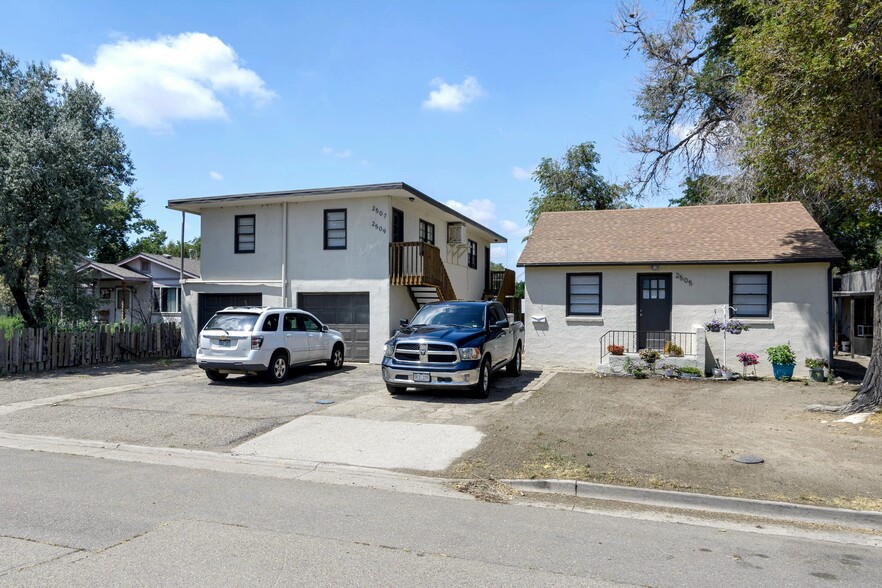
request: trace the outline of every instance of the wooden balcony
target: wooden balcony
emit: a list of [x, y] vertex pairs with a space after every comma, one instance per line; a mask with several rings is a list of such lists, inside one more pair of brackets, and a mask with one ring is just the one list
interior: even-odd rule
[[437, 291], [438, 300], [457, 300], [456, 295], [440, 254], [440, 250], [433, 245], [422, 242], [399, 242], [390, 244], [389, 251], [389, 271], [391, 284], [413, 287], [434, 287]]

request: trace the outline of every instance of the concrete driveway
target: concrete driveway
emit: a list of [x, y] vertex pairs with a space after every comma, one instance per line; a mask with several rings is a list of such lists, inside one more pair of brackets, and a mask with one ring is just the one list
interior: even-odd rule
[[[19, 377], [0, 380], [0, 433], [120, 443], [159, 448], [168, 447], [255, 456], [413, 470], [442, 470], [464, 452], [476, 447], [483, 437], [477, 427], [501, 409], [528, 396], [539, 374], [525, 372], [520, 378], [495, 377], [489, 400], [475, 400], [455, 391], [441, 396], [414, 393], [392, 397], [385, 389], [377, 365], [347, 364], [340, 372], [318, 367], [297, 368], [283, 385], [270, 385], [253, 378], [232, 376], [223, 382], [210, 382], [190, 359], [171, 362], [121, 365], [95, 369], [72, 370], [45, 376]], [[318, 404], [329, 399], [333, 404]]]

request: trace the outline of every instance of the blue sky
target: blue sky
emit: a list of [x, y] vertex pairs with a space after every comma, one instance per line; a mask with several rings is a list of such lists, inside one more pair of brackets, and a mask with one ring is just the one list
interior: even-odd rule
[[[145, 211], [176, 239], [180, 236], [180, 215], [164, 209], [168, 199], [249, 192], [402, 181], [460, 209], [508, 237], [509, 246], [494, 251], [494, 259], [513, 268], [521, 248], [528, 199], [537, 188], [528, 175], [543, 156], [560, 157], [570, 145], [593, 140], [602, 159], [599, 170], [611, 181], [626, 179], [635, 159], [622, 148], [624, 131], [636, 125], [633, 99], [643, 67], [637, 56], [626, 58], [623, 39], [611, 32], [616, 2], [411, 2], [55, 2], [32, 0], [1, 3], [0, 47], [22, 61], [53, 62], [62, 74], [92, 80], [114, 108], [136, 167], [136, 187], [146, 202]], [[187, 239], [198, 234], [198, 217], [188, 216]], [[665, 4], [647, 3], [649, 10], [665, 15]], [[649, 201], [644, 205], [665, 205], [665, 200]]]

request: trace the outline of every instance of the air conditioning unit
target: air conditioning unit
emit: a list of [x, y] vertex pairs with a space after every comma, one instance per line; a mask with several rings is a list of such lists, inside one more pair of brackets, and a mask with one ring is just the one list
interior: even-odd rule
[[448, 236], [447, 243], [454, 245], [465, 245], [467, 241], [466, 225], [463, 223], [448, 223]]
[[872, 337], [872, 325], [856, 325], [857, 335], [859, 337]]

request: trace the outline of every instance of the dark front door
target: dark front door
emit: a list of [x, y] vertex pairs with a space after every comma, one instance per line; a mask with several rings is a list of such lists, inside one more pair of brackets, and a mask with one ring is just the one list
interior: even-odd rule
[[404, 215], [402, 211], [392, 208], [392, 233], [391, 238], [392, 242], [399, 243], [404, 241]]
[[665, 333], [671, 330], [671, 311], [672, 307], [671, 296], [671, 274], [637, 274], [637, 314], [638, 348], [643, 349], [647, 348], [661, 350], [669, 337]]

